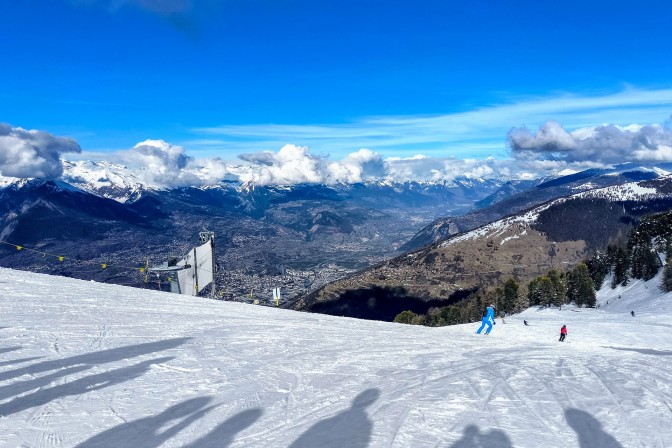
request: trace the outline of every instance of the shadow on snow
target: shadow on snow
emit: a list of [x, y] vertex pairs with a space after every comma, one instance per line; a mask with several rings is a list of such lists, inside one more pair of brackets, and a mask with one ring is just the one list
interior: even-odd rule
[[[212, 401], [212, 397], [200, 397], [187, 400], [172, 406], [155, 416], [141, 418], [112, 428], [90, 438], [77, 446], [79, 448], [86, 448], [119, 446], [139, 448], [153, 448], [159, 446], [205, 415], [217, 406], [206, 406]], [[186, 447], [202, 447], [215, 446], [224, 448], [230, 444], [234, 435], [256, 421], [261, 414], [259, 408], [242, 412], [224, 422], [207, 435]]]
[[672, 356], [672, 351], [650, 349], [634, 348], [617, 347], [609, 346], [604, 346], [604, 348], [608, 348], [616, 350], [626, 351], [630, 351], [648, 355], [665, 356]]
[[495, 429], [482, 433], [476, 425], [471, 424], [465, 427], [464, 429], [462, 438], [454, 443], [450, 448], [512, 448], [513, 446], [510, 440], [503, 431]]
[[0, 381], [4, 381], [10, 379], [19, 377], [23, 375], [32, 375], [53, 370], [62, 369], [80, 365], [97, 366], [126, 359], [130, 359], [144, 355], [178, 347], [192, 338], [175, 338], [166, 340], [119, 347], [86, 354], [80, 355], [54, 360], [47, 361], [4, 372], [0, 372]]
[[[45, 389], [41, 389], [31, 394], [15, 398], [8, 402], [0, 405], [0, 415], [7, 416], [28, 409], [44, 405], [52, 401], [68, 396], [79, 395], [132, 380], [141, 376], [147, 372], [152, 364], [170, 361], [173, 357], [166, 357], [138, 363], [138, 364], [80, 378], [74, 381]], [[69, 369], [71, 373], [83, 370], [88, 367], [76, 367]], [[41, 379], [26, 381], [29, 383], [42, 382]], [[45, 379], [44, 384], [52, 382], [54, 378]], [[20, 384], [16, 390], [24, 389], [25, 385]], [[57, 377], [68, 373], [58, 372]], [[7, 386], [13, 394], [11, 386]]]
[[[569, 426], [576, 432], [579, 444], [579, 448], [623, 448], [623, 446], [613, 437], [604, 431], [600, 422], [587, 412], [577, 409], [569, 408], [565, 410], [565, 418]], [[472, 424], [465, 427], [462, 438], [454, 443], [450, 448], [513, 448], [512, 442], [504, 432], [498, 429], [494, 429], [486, 432], [481, 432], [477, 426]]]
[[602, 430], [602, 424], [590, 414], [584, 411], [577, 409], [570, 408], [565, 410], [565, 417], [568, 424], [577, 434], [580, 448], [623, 448], [621, 444], [613, 437]]
[[[145, 417], [116, 426], [92, 437], [78, 445], [77, 448], [88, 448], [118, 446], [141, 448], [156, 448], [204, 416], [217, 406], [206, 406], [212, 401], [212, 397], [199, 397], [187, 400], [172, 406], [156, 416]], [[183, 448], [203, 448], [210, 447], [225, 448], [231, 444], [236, 434], [253, 424], [262, 414], [261, 409], [251, 409], [242, 412], [226, 420], [206, 435], [187, 445]]]
[[19, 350], [23, 347], [14, 346], [16, 347], [0, 348], [0, 354], [9, 352]]
[[289, 448], [339, 448], [343, 447], [354, 448], [366, 448], [370, 442], [373, 424], [364, 410], [376, 401], [380, 394], [379, 389], [373, 388], [364, 391], [354, 398], [351, 407], [337, 415], [317, 423], [310, 428], [293, 443]]
[[[0, 400], [11, 400], [0, 404], [0, 416], [6, 416], [48, 403], [63, 397], [77, 395], [111, 386], [135, 379], [146, 373], [151, 365], [169, 361], [173, 357], [165, 357], [141, 362], [137, 364], [83, 377], [69, 382], [48, 387], [59, 379], [109, 363], [137, 357], [177, 347], [191, 338], [177, 338], [166, 340], [121, 347], [55, 360], [45, 361], [0, 373], [0, 381], [5, 381], [26, 376], [31, 378], [0, 386]], [[4, 364], [18, 363], [37, 358], [24, 358], [24, 359], [6, 361]], [[5, 351], [17, 350], [21, 347], [14, 347]], [[41, 376], [36, 374], [52, 372]], [[31, 391], [35, 391], [27, 395], [21, 395]]]
[[[94, 366], [132, 358], [174, 348], [185, 343], [191, 338], [178, 338], [168, 340], [127, 346], [56, 360], [46, 361], [0, 373], [0, 381], [30, 375], [34, 378], [17, 382], [0, 387], [0, 400], [12, 399], [0, 405], [0, 416], [6, 416], [48, 403], [63, 397], [79, 395], [132, 380], [145, 374], [152, 365], [169, 361], [173, 357], [164, 357], [141, 362], [134, 365], [83, 377], [67, 383], [45, 388], [59, 378], [87, 370]], [[207, 406], [212, 400], [211, 396], [190, 399], [172, 406], [156, 416], [141, 418], [109, 429], [81, 443], [79, 447], [131, 446], [139, 448], [157, 447], [205, 415], [217, 406]], [[380, 389], [373, 388], [363, 391], [353, 399], [352, 406], [335, 416], [316, 423], [291, 444], [290, 448], [334, 447], [365, 448], [370, 444], [373, 424], [365, 410], [379, 399]], [[601, 423], [590, 414], [579, 409], [569, 408], [564, 411], [567, 424], [577, 433], [580, 448], [623, 448], [619, 442], [603, 430]], [[234, 440], [234, 436], [257, 421], [264, 412], [260, 409], [249, 409], [233, 416], [221, 423], [207, 434], [189, 444], [185, 448], [228, 447]], [[454, 443], [450, 448], [512, 448], [512, 443], [505, 433], [497, 428], [483, 433], [476, 425], [468, 425], [464, 430], [462, 438]], [[606, 347], [618, 350], [623, 350], [661, 356], [672, 355], [670, 351]], [[18, 350], [22, 347], [0, 348], [0, 353]], [[40, 358], [25, 358], [5, 363], [18, 363]], [[35, 374], [55, 370], [55, 372], [35, 378]], [[33, 390], [31, 394], [18, 396]]]
[[43, 358], [41, 357], [30, 357], [28, 358], [24, 358], [11, 360], [0, 362], [0, 367], [1, 367], [14, 364], [18, 364], [36, 360]]

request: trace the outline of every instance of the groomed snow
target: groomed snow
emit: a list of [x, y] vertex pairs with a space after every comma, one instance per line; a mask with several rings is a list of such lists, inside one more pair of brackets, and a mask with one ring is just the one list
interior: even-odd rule
[[[672, 447], [672, 294], [661, 295], [656, 287], [658, 279], [600, 292], [601, 309], [532, 309], [498, 322], [490, 336], [474, 334], [478, 324], [431, 328], [326, 316], [163, 293], [10, 270], [0, 268], [0, 446], [7, 447], [368, 447], [591, 447]], [[570, 332], [565, 343], [557, 342], [560, 325], [566, 323]]]

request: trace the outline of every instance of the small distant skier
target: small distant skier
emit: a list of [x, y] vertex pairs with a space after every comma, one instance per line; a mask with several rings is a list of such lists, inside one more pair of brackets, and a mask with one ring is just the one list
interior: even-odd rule
[[564, 342], [565, 338], [567, 334], [567, 330], [566, 325], [563, 325], [560, 331], [560, 337], [559, 341]]
[[635, 317], [635, 313], [633, 309], [631, 312], [631, 316], [634, 317]]
[[482, 330], [487, 326], [488, 327], [485, 333], [486, 335], [490, 333], [492, 326], [496, 324], [495, 321], [495, 308], [492, 304], [487, 307], [484, 317], [482, 319], [482, 323], [481, 327], [477, 330], [477, 334], [481, 334]]
[[528, 322], [525, 320], [524, 319], [524, 324], [525, 326], [529, 326]]

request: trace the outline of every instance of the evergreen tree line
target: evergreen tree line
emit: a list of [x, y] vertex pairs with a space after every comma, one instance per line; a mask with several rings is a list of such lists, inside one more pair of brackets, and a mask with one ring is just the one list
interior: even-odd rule
[[526, 293], [521, 288], [519, 283], [513, 278], [506, 281], [503, 287], [477, 291], [462, 301], [450, 306], [430, 308], [426, 314], [417, 314], [410, 311], [404, 311], [395, 317], [394, 322], [430, 326], [443, 326], [480, 321], [486, 307], [491, 304], [495, 305], [500, 316], [521, 311], [531, 306], [561, 306], [566, 303], [574, 303], [578, 306], [595, 307], [596, 297], [594, 285], [589, 269], [585, 263], [581, 263], [566, 273], [561, 273], [555, 270], [550, 270], [547, 274], [536, 278], [529, 282]]
[[[590, 259], [578, 264], [571, 271], [561, 272], [553, 270], [530, 281], [525, 292], [521, 291], [519, 283], [512, 278], [506, 281], [503, 287], [478, 291], [454, 305], [438, 308], [430, 308], [426, 314], [417, 314], [410, 311], [404, 311], [396, 316], [394, 322], [430, 326], [444, 326], [480, 321], [486, 307], [491, 304], [496, 304], [498, 314], [519, 312], [531, 306], [561, 306], [568, 303], [573, 303], [578, 306], [594, 307], [596, 303], [596, 289], [600, 288], [608, 275], [612, 274], [611, 288], [620, 285], [627, 285], [631, 278], [649, 280], [657, 275], [660, 269], [664, 269], [660, 288], [666, 292], [672, 291], [672, 216], [672, 211], [667, 212], [644, 217], [639, 225], [633, 228], [625, 242], [608, 245], [606, 253], [598, 253]], [[666, 263], [662, 262], [660, 253], [664, 256]]]
[[670, 262], [672, 255], [672, 211], [651, 215], [644, 217], [638, 226], [632, 229], [626, 240], [607, 245], [606, 253], [598, 253], [587, 262], [592, 278], [596, 285], [601, 286], [608, 275], [612, 274], [610, 287], [614, 288], [619, 285], [626, 286], [633, 279], [652, 280], [663, 268], [663, 272], [660, 287], [665, 292], [672, 291], [672, 266]]

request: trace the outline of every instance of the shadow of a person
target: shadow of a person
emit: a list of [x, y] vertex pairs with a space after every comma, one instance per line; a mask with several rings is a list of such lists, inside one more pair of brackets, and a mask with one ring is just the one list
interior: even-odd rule
[[[0, 381], [18, 378], [24, 375], [29, 375], [33, 376], [43, 372], [51, 371], [84, 364], [91, 366], [98, 366], [122, 360], [126, 360], [145, 355], [178, 347], [192, 339], [188, 337], [184, 337], [120, 347], [58, 359], [45, 361], [11, 370], [0, 372]], [[19, 347], [11, 349], [18, 349]]]
[[578, 409], [570, 408], [565, 410], [565, 417], [568, 424], [577, 434], [580, 448], [623, 448], [621, 444], [613, 437], [607, 433], [602, 428], [602, 424], [590, 414]]
[[146, 373], [150, 368], [154, 364], [170, 361], [173, 357], [166, 357], [140, 363], [130, 366], [98, 374], [83, 377], [68, 383], [59, 384], [49, 388], [41, 388], [31, 394], [18, 396], [8, 402], [0, 404], [0, 415], [7, 416], [35, 407], [41, 406], [58, 399], [69, 396], [80, 395], [123, 383], [140, 377]]
[[318, 422], [296, 440], [289, 448], [340, 448], [344, 447], [353, 448], [364, 448], [368, 446], [373, 428], [373, 424], [364, 410], [376, 401], [381, 393], [378, 389], [373, 388], [364, 391], [355, 398], [350, 408], [334, 417]]
[[[209, 397], [198, 397], [181, 402], [168, 408], [158, 415], [139, 419], [116, 426], [92, 437], [78, 445], [77, 448], [109, 447], [113, 446], [120, 447], [149, 448], [157, 447], [206, 414], [213, 407], [203, 408], [213, 399]], [[167, 423], [178, 420], [173, 426], [166, 428]]]
[[209, 433], [195, 441], [185, 446], [184, 448], [225, 448], [232, 443], [236, 434], [253, 424], [262, 415], [263, 411], [257, 408], [244, 411], [226, 420]]
[[476, 425], [471, 424], [464, 428], [463, 437], [452, 445], [451, 448], [513, 448], [510, 440], [503, 431], [494, 429], [490, 431], [482, 433]]

